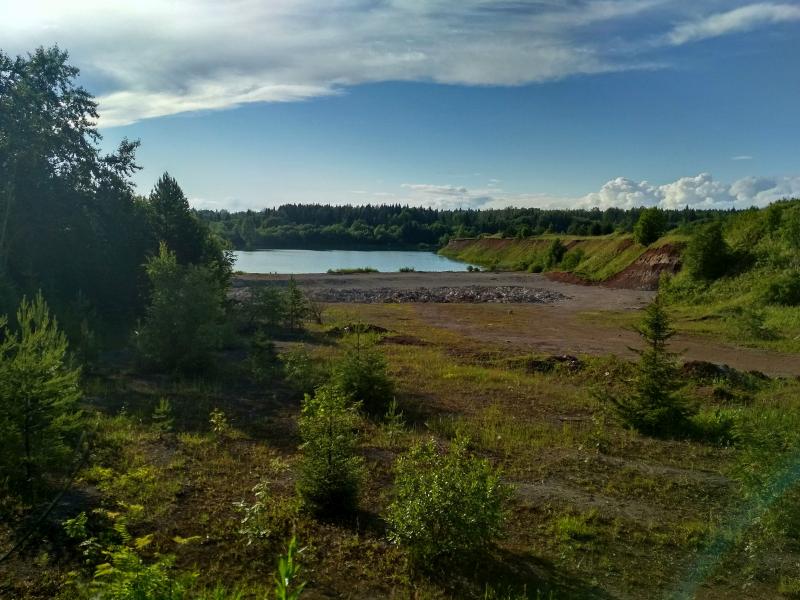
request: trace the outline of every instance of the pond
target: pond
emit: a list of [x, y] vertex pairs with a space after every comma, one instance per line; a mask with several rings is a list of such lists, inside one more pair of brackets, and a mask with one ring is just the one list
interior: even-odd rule
[[234, 270], [252, 273], [270, 273], [289, 274], [324, 273], [329, 270], [362, 268], [367, 267], [383, 272], [397, 272], [404, 267], [412, 268], [416, 271], [426, 272], [465, 271], [469, 264], [447, 258], [432, 252], [416, 251], [371, 250], [367, 251], [340, 250], [273, 249], [275, 250], [236, 251]]

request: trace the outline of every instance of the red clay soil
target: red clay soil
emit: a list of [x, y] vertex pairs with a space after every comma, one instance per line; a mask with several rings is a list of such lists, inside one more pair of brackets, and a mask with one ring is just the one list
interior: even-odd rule
[[623, 270], [610, 278], [601, 282], [591, 282], [583, 279], [575, 274], [563, 272], [552, 272], [544, 274], [551, 280], [566, 283], [585, 285], [599, 285], [606, 287], [621, 289], [650, 290], [656, 290], [662, 273], [666, 272], [672, 274], [677, 273], [681, 266], [681, 247], [674, 244], [666, 244], [662, 247], [647, 250], [635, 261]]

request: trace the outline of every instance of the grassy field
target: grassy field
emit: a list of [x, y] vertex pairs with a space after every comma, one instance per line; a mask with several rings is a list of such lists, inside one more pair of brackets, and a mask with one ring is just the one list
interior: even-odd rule
[[[83, 470], [72, 498], [52, 519], [67, 519], [82, 510], [97, 514], [125, 512], [130, 535], [148, 540], [141, 553], [149, 560], [164, 554], [175, 555], [175, 571], [196, 574], [197, 589], [235, 582], [251, 597], [270, 588], [274, 562], [293, 533], [305, 548], [300, 557], [308, 598], [644, 598], [664, 597], [763, 598], [800, 590], [796, 572], [800, 527], [798, 495], [785, 481], [796, 469], [800, 414], [800, 383], [793, 380], [764, 380], [742, 375], [687, 380], [686, 396], [701, 406], [700, 420], [734, 419], [734, 435], [721, 440], [660, 440], [642, 436], [620, 426], [597, 395], [626, 389], [632, 375], [631, 364], [610, 358], [586, 357], [560, 363], [476, 341], [455, 331], [436, 328], [416, 316], [413, 305], [329, 306], [324, 323], [278, 344], [283, 353], [303, 344], [320, 365], [340, 353], [339, 331], [358, 321], [386, 329], [380, 340], [395, 385], [403, 426], [364, 419], [361, 448], [368, 472], [358, 514], [344, 521], [318, 521], [299, 508], [294, 489], [297, 459], [299, 394], [280, 378], [257, 384], [236, 352], [223, 356], [218, 373], [189, 381], [138, 374], [124, 359], [89, 376], [86, 408], [96, 419], [92, 466]], [[392, 464], [409, 444], [433, 436], [442, 443], [458, 434], [468, 434], [472, 450], [502, 469], [503, 479], [514, 486], [505, 537], [480, 560], [446, 572], [423, 573], [412, 570], [402, 549], [387, 542], [383, 514], [391, 496]], [[4, 598], [70, 597], [70, 584], [83, 570], [80, 552], [42, 543], [0, 565]], [[240, 533], [242, 515], [235, 503], [253, 500], [253, 487], [264, 480], [269, 500], [268, 533], [251, 544]], [[165, 424], [156, 407], [166, 398], [171, 424]]]

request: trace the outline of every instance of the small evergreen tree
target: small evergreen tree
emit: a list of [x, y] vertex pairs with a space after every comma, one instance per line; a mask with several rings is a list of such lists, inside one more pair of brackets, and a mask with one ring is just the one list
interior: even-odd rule
[[665, 213], [660, 209], [656, 207], [652, 207], [644, 210], [640, 215], [638, 220], [634, 227], [633, 234], [636, 241], [644, 246], [648, 246], [660, 238], [666, 230], [667, 224], [667, 218]]
[[80, 414], [77, 404], [81, 394], [79, 383], [80, 369], [69, 366], [67, 358], [68, 346], [65, 335], [60, 331], [40, 292], [31, 302], [23, 297], [17, 313], [18, 330], [12, 330], [5, 319], [0, 320], [0, 482], [6, 481], [12, 490], [17, 485], [29, 499], [41, 488], [44, 475], [59, 473], [65, 469], [73, 453], [80, 421]]
[[299, 424], [300, 432], [303, 442], [297, 490], [304, 503], [315, 513], [329, 515], [350, 512], [357, 506], [363, 470], [363, 459], [357, 455], [359, 418], [355, 408], [351, 406], [348, 398], [335, 388], [328, 386], [318, 388], [314, 396], [306, 395]]
[[143, 324], [134, 337], [141, 359], [149, 366], [162, 369], [196, 370], [209, 364], [212, 352], [222, 344], [225, 292], [216, 275], [207, 267], [200, 265], [179, 265], [175, 256], [162, 242], [159, 255], [148, 260], [146, 271], [152, 286], [151, 301]]
[[333, 368], [333, 383], [342, 393], [360, 403], [370, 415], [383, 415], [393, 395], [393, 386], [388, 374], [385, 357], [375, 346], [374, 340], [358, 330], [344, 341], [345, 352]]
[[693, 413], [680, 396], [681, 383], [675, 354], [667, 350], [667, 342], [675, 334], [659, 296], [647, 307], [645, 315], [637, 330], [645, 344], [645, 350], [637, 351], [640, 356], [637, 375], [632, 394], [619, 400], [612, 400], [620, 416], [625, 423], [643, 433], [651, 435], [676, 435], [689, 433], [689, 418]]
[[292, 331], [299, 329], [308, 313], [308, 308], [306, 299], [303, 293], [299, 288], [296, 281], [292, 275], [289, 280], [285, 294], [285, 318], [287, 327]]
[[505, 517], [504, 505], [511, 493], [511, 488], [502, 482], [487, 460], [471, 457], [467, 451], [467, 439], [459, 438], [451, 446], [449, 453], [440, 455], [433, 439], [424, 444], [417, 444], [397, 460], [395, 467], [395, 497], [388, 509], [387, 519], [390, 528], [389, 539], [407, 547], [415, 564], [423, 564], [481, 550], [501, 533]]
[[690, 275], [696, 279], [709, 280], [715, 280], [726, 273], [731, 257], [731, 250], [724, 238], [721, 221], [715, 221], [699, 229], [691, 238], [684, 253], [683, 260]]

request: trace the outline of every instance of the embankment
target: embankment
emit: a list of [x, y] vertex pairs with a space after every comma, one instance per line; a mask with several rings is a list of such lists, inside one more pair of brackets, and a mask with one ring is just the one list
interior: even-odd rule
[[[522, 270], [545, 271], [550, 278], [571, 283], [600, 284], [611, 287], [647, 290], [656, 289], [662, 272], [676, 273], [681, 267], [680, 257], [684, 239], [665, 237], [648, 248], [635, 242], [630, 235], [616, 235], [588, 237], [562, 236], [540, 236], [521, 239], [481, 238], [452, 240], [440, 253], [452, 258], [502, 270]], [[559, 264], [548, 266], [548, 256], [551, 245], [558, 238], [567, 250]]]

